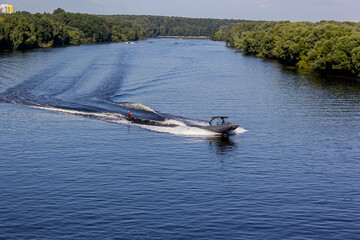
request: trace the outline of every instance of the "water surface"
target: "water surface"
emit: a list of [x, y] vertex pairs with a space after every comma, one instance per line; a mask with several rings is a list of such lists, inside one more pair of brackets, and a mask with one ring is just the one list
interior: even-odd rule
[[[179, 44], [170, 39], [153, 39], [132, 44], [114, 44], [92, 45], [21, 52], [3, 52], [0, 56], [0, 147], [0, 239], [357, 239], [360, 233], [360, 192], [359, 181], [360, 171], [359, 140], [360, 108], [359, 83], [309, 74], [301, 75], [274, 62], [245, 56], [225, 47], [223, 43], [206, 40], [178, 40]], [[240, 124], [239, 132], [228, 138], [221, 138], [186, 125], [189, 121], [202, 125], [213, 115], [228, 115], [232, 122]], [[121, 118], [129, 109], [139, 116], [159, 121], [175, 121], [180, 125], [174, 128], [141, 126], [129, 123]]]

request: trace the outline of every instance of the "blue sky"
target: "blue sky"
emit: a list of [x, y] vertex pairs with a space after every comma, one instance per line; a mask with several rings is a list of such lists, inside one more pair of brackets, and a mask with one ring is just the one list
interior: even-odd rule
[[96, 14], [137, 14], [190, 17], [205, 18], [218, 18], [260, 20], [275, 20], [308, 21], [333, 20], [341, 21], [351, 20], [360, 20], [360, 0], [0, 0], [0, 2], [14, 5], [16, 11], [28, 11], [33, 13], [38, 12], [42, 13], [47, 12], [52, 13], [54, 9], [59, 7], [70, 12], [76, 12]]

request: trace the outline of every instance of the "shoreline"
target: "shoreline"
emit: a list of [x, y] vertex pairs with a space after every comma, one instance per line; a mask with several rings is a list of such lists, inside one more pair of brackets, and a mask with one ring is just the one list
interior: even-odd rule
[[205, 36], [156, 36], [156, 38], [180, 38], [195, 39], [209, 39], [209, 37]]

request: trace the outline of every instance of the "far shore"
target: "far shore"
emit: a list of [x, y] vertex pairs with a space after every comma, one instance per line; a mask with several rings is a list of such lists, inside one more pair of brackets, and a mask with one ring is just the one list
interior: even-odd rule
[[157, 38], [181, 38], [196, 39], [207, 39], [210, 37], [204, 36], [157, 36]]

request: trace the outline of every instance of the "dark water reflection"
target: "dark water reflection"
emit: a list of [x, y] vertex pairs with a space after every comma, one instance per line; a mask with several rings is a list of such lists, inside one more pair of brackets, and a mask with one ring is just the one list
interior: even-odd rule
[[345, 97], [349, 94], [353, 97], [359, 96], [360, 86], [360, 82], [358, 79], [350, 77], [342, 76], [326, 75], [318, 73], [308, 73], [284, 66], [279, 66], [282, 73], [286, 76], [286, 85], [293, 84], [301, 87], [301, 85], [310, 89], [322, 91], [324, 90], [331, 94], [340, 98]]
[[231, 139], [231, 137], [227, 136], [222, 136], [220, 137], [208, 138], [210, 151], [215, 153], [218, 155], [225, 155], [236, 150], [237, 149], [237, 145], [236, 142]]

